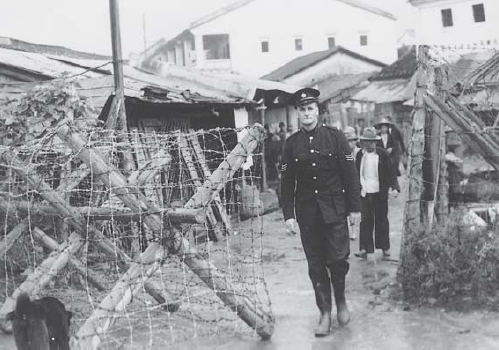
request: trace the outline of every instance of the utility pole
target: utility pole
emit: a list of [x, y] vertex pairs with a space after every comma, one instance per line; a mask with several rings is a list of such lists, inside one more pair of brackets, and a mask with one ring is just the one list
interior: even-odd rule
[[126, 132], [127, 126], [125, 105], [124, 88], [123, 67], [123, 63], [121, 43], [120, 22], [119, 17], [118, 0], [109, 0], [110, 18], [111, 31], [114, 79], [115, 89], [115, 97], [108, 118], [106, 125], [110, 130], [115, 128]]

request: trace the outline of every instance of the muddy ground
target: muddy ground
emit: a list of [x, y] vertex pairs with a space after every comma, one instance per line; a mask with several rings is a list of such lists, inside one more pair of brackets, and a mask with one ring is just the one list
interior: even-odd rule
[[[351, 242], [350, 272], [347, 278], [347, 298], [353, 319], [348, 326], [340, 329], [334, 321], [331, 336], [318, 339], [312, 334], [318, 318], [313, 291], [307, 273], [307, 267], [299, 236], [286, 234], [280, 211], [272, 212], [263, 216], [264, 233], [263, 242], [263, 269], [276, 321], [275, 331], [270, 341], [262, 341], [247, 330], [228, 334], [221, 332], [184, 339], [167, 346], [159, 340], [151, 344], [138, 338], [132, 343], [115, 344], [112, 348], [155, 349], [235, 349], [239, 350], [312, 349], [499, 349], [499, 315], [493, 312], [479, 311], [463, 313], [409, 306], [396, 297], [398, 288], [395, 279], [397, 269], [404, 202], [404, 195], [391, 198], [389, 216], [391, 227], [392, 256], [390, 261], [382, 260], [380, 250], [366, 260], [354, 257], [353, 253], [358, 251], [358, 240]], [[14, 349], [13, 336], [0, 335], [0, 349]]]

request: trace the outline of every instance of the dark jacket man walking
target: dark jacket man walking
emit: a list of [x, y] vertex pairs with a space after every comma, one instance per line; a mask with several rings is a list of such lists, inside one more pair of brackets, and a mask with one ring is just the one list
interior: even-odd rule
[[318, 90], [307, 88], [297, 91], [292, 97], [292, 101], [298, 113], [301, 129], [288, 138], [284, 147], [281, 180], [282, 202], [284, 217], [289, 231], [296, 232], [298, 223], [304, 250], [308, 263], [309, 276], [315, 292], [316, 302], [321, 314], [319, 323], [315, 332], [315, 336], [324, 336], [330, 333], [332, 304], [331, 297], [331, 283], [333, 288], [337, 310], [337, 320], [342, 327], [350, 321], [350, 315], [345, 298], [345, 277], [349, 270], [348, 257], [350, 252], [347, 219], [348, 214], [353, 222], [360, 221], [360, 186], [354, 160], [344, 133], [335, 128], [319, 124]]

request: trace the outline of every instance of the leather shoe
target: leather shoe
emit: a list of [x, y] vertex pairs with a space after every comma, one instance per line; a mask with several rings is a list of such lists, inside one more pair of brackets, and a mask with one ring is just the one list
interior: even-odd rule
[[392, 254], [390, 254], [390, 250], [383, 250], [383, 257], [388, 257]]
[[345, 301], [343, 300], [342, 302], [338, 302], [337, 305], [337, 320], [339, 325], [341, 326], [345, 326], [349, 323], [350, 319], [350, 313], [348, 309]]
[[367, 252], [364, 250], [363, 250], [359, 251], [360, 252], [354, 254], [355, 256], [360, 258], [367, 259]]
[[318, 337], [322, 337], [326, 336], [330, 334], [331, 322], [331, 314], [328, 312], [326, 312], [321, 314], [319, 323], [316, 329], [315, 330], [315, 336]]

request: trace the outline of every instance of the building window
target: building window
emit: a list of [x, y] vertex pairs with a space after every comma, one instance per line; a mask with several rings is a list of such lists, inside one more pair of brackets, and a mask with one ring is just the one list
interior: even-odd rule
[[450, 9], [442, 9], [441, 11], [442, 21], [443, 27], [452, 27], [453, 25], [453, 21], [452, 10]]
[[230, 59], [230, 55], [229, 36], [228, 34], [221, 34], [217, 35], [203, 35], [203, 49], [205, 53], [205, 58], [208, 60], [226, 59]]
[[269, 42], [267, 41], [262, 41], [261, 44], [261, 52], [263, 52], [264, 53], [269, 52]]
[[302, 51], [303, 49], [303, 42], [301, 38], [296, 38], [295, 41], [295, 50], [298, 51]]
[[328, 48], [330, 49], [335, 47], [336, 46], [335, 37], [328, 37]]
[[476, 22], [485, 22], [485, 16], [484, 5], [482, 4], [475, 4], [477, 5], [472, 5], [474, 20]]
[[367, 46], [368, 44], [368, 36], [366, 35], [360, 35], [360, 45], [363, 46]]

